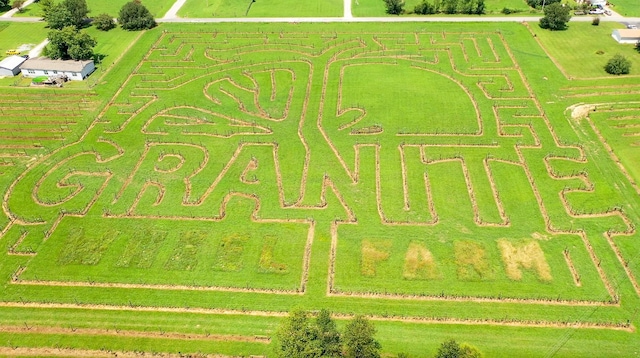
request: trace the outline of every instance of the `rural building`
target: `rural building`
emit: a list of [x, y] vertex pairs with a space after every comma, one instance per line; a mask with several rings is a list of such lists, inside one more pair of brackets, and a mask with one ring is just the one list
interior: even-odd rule
[[618, 43], [627, 43], [634, 44], [640, 41], [640, 29], [617, 29], [613, 31], [612, 36]]
[[46, 58], [37, 58], [35, 59], [29, 59], [22, 64], [21, 69], [23, 76], [28, 77], [66, 75], [69, 80], [83, 80], [96, 69], [93, 61], [53, 60]]
[[589, 2], [592, 6], [596, 6], [599, 5], [603, 7], [607, 5], [607, 0], [589, 0]]
[[0, 61], [0, 76], [14, 76], [20, 73], [20, 65], [27, 60], [21, 56], [17, 56], [13, 55], [15, 56], [10, 56]]

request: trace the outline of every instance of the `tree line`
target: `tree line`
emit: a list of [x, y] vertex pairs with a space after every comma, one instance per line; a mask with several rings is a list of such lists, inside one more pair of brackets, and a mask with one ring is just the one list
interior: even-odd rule
[[404, 0], [384, 0], [387, 13], [395, 15], [405, 14], [416, 14], [425, 15], [442, 13], [447, 14], [471, 14], [480, 15], [485, 13], [485, 0], [433, 0], [433, 2], [426, 0], [424, 0], [413, 8], [412, 10], [405, 10], [405, 4]]
[[[99, 15], [92, 19], [88, 15], [90, 11], [85, 0], [63, 0], [59, 2], [52, 0], [38, 0], [43, 13], [43, 18], [51, 30], [48, 34], [49, 43], [42, 54], [52, 59], [75, 60], [88, 60], [94, 58], [93, 49], [97, 43], [95, 39], [81, 29], [93, 25], [99, 30], [108, 31], [116, 27], [114, 17], [105, 13]], [[137, 30], [148, 29], [156, 26], [155, 20], [146, 7], [139, 0], [135, 0], [124, 4], [119, 13], [118, 22], [124, 30]]]
[[[297, 310], [290, 313], [288, 317], [283, 320], [276, 331], [274, 348], [276, 357], [283, 358], [380, 358], [382, 346], [374, 337], [376, 332], [374, 324], [362, 315], [358, 315], [348, 321], [341, 333], [338, 328], [329, 311], [323, 309], [313, 318], [309, 312]], [[434, 358], [481, 358], [483, 354], [474, 347], [464, 344], [460, 344], [451, 339], [442, 343]], [[405, 353], [398, 353], [397, 358], [410, 358], [411, 356]]]

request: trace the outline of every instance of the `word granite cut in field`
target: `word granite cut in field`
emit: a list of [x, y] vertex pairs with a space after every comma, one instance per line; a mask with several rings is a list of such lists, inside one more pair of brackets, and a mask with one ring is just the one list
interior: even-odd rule
[[[82, 303], [155, 309], [277, 316], [295, 306], [312, 310], [327, 306], [346, 316], [363, 313], [386, 319], [540, 327], [583, 327], [634, 331], [621, 306], [638, 298], [638, 264], [629, 260], [637, 250], [635, 226], [640, 223], [624, 196], [609, 189], [602, 170], [602, 148], [578, 142], [570, 124], [558, 125], [534, 91], [539, 81], [523, 69], [507, 37], [500, 32], [398, 28], [393, 31], [298, 30], [293, 24], [285, 32], [266, 26], [233, 31], [169, 26], [140, 35], [149, 48], [127, 58], [134, 66], [82, 136], [38, 157], [9, 185], [2, 206], [8, 218], [2, 233], [6, 243], [7, 300], [72, 305], [75, 297], [87, 297]], [[620, 126], [637, 122], [637, 106], [630, 115], [598, 125], [605, 132], [620, 133]]]

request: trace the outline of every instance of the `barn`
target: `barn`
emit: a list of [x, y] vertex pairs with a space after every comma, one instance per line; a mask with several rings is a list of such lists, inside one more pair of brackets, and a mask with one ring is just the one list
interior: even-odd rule
[[21, 72], [20, 67], [21, 64], [27, 60], [21, 56], [17, 56], [13, 55], [15, 56], [10, 56], [0, 61], [0, 76], [6, 76], [11, 77], [17, 75]]
[[623, 43], [634, 44], [640, 41], [640, 29], [617, 29], [613, 31], [612, 36], [618, 43]]
[[38, 58], [34, 59], [29, 59], [22, 64], [21, 69], [23, 76], [28, 77], [66, 75], [69, 80], [83, 80], [95, 70], [95, 66], [92, 60], [85, 61], [63, 60], [53, 60], [46, 58]]

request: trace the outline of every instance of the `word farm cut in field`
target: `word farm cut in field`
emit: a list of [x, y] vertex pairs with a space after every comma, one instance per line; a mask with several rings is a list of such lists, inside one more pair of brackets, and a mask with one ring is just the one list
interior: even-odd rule
[[[77, 337], [106, 334], [107, 318], [96, 318], [104, 310], [130, 312], [118, 328], [135, 335], [134, 319], [149, 319], [163, 331], [167, 351], [237, 354], [269, 354], [270, 337], [279, 318], [295, 307], [311, 310], [328, 308], [342, 318], [364, 313], [377, 322], [384, 349], [393, 354], [402, 349], [419, 356], [440, 342], [422, 343], [424, 334], [468, 340], [488, 354], [504, 352], [513, 341], [535, 335], [540, 341], [522, 347], [523, 356], [540, 356], [540, 348], [569, 355], [594, 351], [593, 334], [611, 340], [606, 353], [625, 357], [639, 348], [635, 325], [638, 302], [640, 200], [629, 153], [637, 143], [615, 139], [637, 126], [639, 108], [624, 91], [610, 91], [606, 104], [596, 104], [586, 91], [593, 79], [570, 79], [523, 24], [505, 24], [502, 31], [488, 25], [395, 25], [385, 32], [368, 25], [342, 24], [338, 32], [325, 25], [251, 25], [239, 31], [231, 24], [216, 27], [167, 25], [143, 34], [123, 61], [135, 64], [129, 71], [106, 74], [104, 80], [116, 84], [87, 124], [74, 129], [78, 135], [33, 158], [19, 171], [5, 174], [2, 239], [7, 249], [0, 266], [5, 278], [0, 305], [7, 312], [23, 309], [85, 311], [86, 323], [71, 321], [79, 330], [60, 341], [68, 349], [131, 350], [127, 334], [100, 347]], [[237, 327], [224, 329], [167, 323], [181, 313], [195, 320], [235, 320]], [[71, 113], [82, 117], [84, 108], [98, 105], [91, 90]], [[16, 102], [2, 106], [3, 122], [15, 111], [26, 111]], [[73, 333], [40, 332], [34, 346], [49, 347], [48, 335]], [[146, 347], [157, 347], [160, 339], [145, 330]], [[617, 88], [617, 79], [603, 78], [603, 90]], [[476, 329], [487, 329], [494, 342], [485, 343]], [[192, 342], [212, 341], [216, 344], [174, 343], [189, 334]], [[408, 344], [398, 341], [403, 328], [415, 342]], [[23, 123], [8, 137], [13, 141], [30, 123]], [[568, 106], [591, 109], [578, 116]], [[74, 124], [69, 119], [55, 128], [65, 130]], [[73, 93], [64, 92], [55, 101], [63, 101]], [[21, 342], [17, 327], [10, 337]], [[9, 334], [0, 328], [0, 340]]]

